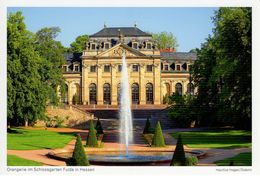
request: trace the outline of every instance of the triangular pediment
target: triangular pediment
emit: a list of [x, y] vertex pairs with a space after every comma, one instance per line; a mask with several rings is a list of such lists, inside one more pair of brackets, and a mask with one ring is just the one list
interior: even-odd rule
[[135, 57], [146, 56], [146, 55], [137, 50], [132, 48], [127, 45], [121, 43], [119, 44], [118, 44], [111, 48], [103, 52], [99, 53], [96, 57], [120, 57], [122, 56], [122, 52], [125, 51], [126, 55], [126, 57]]

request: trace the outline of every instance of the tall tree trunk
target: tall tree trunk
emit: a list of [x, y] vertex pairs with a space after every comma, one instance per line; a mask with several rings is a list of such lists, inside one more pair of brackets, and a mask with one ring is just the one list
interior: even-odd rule
[[25, 125], [23, 126], [28, 127], [28, 119], [25, 119]]

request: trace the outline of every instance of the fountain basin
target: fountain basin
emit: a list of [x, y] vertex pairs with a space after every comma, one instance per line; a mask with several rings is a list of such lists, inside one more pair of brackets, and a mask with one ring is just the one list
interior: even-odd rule
[[[169, 165], [173, 155], [173, 152], [145, 152], [141, 151], [143, 152], [130, 152], [129, 155], [125, 155], [125, 152], [103, 152], [87, 153], [88, 158], [90, 163], [93, 165], [118, 166], [143, 166], [148, 165], [146, 166], [153, 165], [151, 166], [158, 165]], [[65, 161], [72, 156], [72, 152], [64, 152], [62, 153], [49, 153], [48, 156], [55, 159]], [[193, 155], [199, 157], [204, 153], [203, 151], [199, 151], [195, 150], [197, 151], [192, 151], [186, 152], [186, 156], [191, 155]]]

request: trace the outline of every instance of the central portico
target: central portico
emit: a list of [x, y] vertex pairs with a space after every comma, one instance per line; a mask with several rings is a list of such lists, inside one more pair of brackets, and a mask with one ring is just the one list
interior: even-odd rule
[[121, 79], [122, 57], [122, 51], [125, 51], [127, 64], [128, 68], [129, 78], [129, 85], [131, 92], [129, 97], [133, 104], [160, 104], [161, 97], [160, 96], [160, 58], [159, 51], [152, 50], [150, 53], [146, 51], [145, 53], [132, 48], [125, 44], [120, 42], [111, 48], [107, 50], [99, 52], [100, 51], [86, 50], [84, 51], [82, 57], [82, 85], [86, 85], [82, 87], [83, 96], [82, 99], [83, 104], [96, 104], [101, 105], [105, 104], [118, 105], [120, 101], [120, 83]]

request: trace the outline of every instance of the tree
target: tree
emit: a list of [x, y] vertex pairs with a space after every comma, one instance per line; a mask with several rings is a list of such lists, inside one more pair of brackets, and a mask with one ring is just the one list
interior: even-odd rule
[[52, 27], [48, 28], [46, 27], [41, 29], [36, 33], [35, 38], [35, 45], [36, 49], [40, 55], [43, 59], [43, 62], [41, 68], [41, 73], [42, 77], [41, 80], [43, 84], [45, 84], [46, 89], [48, 93], [48, 98], [50, 102], [51, 103], [56, 105], [59, 101], [60, 97], [58, 97], [57, 93], [58, 87], [59, 85], [62, 96], [65, 92], [65, 84], [62, 72], [62, 65], [65, 63], [64, 56], [65, 49], [60, 42], [55, 40], [55, 39], [58, 35], [60, 32], [60, 28], [56, 27]]
[[87, 35], [81, 35], [77, 37], [70, 45], [69, 52], [78, 53], [82, 53], [83, 49], [84, 51], [86, 47], [86, 42], [90, 41], [89, 40], [89, 36]]
[[102, 125], [100, 119], [98, 118], [95, 128], [97, 132], [97, 134], [104, 134]]
[[75, 146], [72, 157], [68, 160], [67, 165], [70, 166], [88, 166], [90, 165], [86, 154], [82, 144], [81, 138], [79, 134], [78, 133]]
[[201, 124], [206, 121], [212, 125], [232, 125], [241, 129], [251, 129], [252, 122], [251, 121], [252, 106], [251, 101], [252, 95], [252, 85], [251, 81], [252, 71], [251, 48], [252, 50], [251, 41], [252, 36], [251, 29], [251, 8], [220, 8], [213, 19], [215, 26], [213, 36], [208, 38], [207, 42], [203, 44], [201, 49], [198, 52], [198, 58], [193, 67], [193, 76], [195, 84], [198, 86], [198, 94], [195, 100], [199, 106], [198, 117]]
[[47, 100], [47, 93], [44, 85], [41, 81], [41, 76], [40, 70], [43, 60], [35, 50], [33, 37], [34, 37], [32, 33], [27, 30], [24, 21], [24, 17], [22, 16], [22, 12], [17, 12], [8, 14], [7, 27], [7, 83], [8, 105], [7, 109], [8, 117], [8, 125], [23, 125], [27, 126], [28, 124], [33, 123], [38, 119], [45, 117], [45, 108]]
[[91, 120], [90, 122], [89, 131], [87, 139], [87, 141], [86, 145], [90, 147], [98, 147], [98, 143], [96, 131], [94, 127], [93, 121]]
[[157, 45], [158, 49], [164, 49], [171, 48], [176, 49], [178, 46], [177, 40], [175, 36], [171, 32], [167, 32], [163, 31], [165, 32], [156, 33], [152, 34], [152, 38], [157, 42]]
[[182, 141], [181, 135], [179, 135], [178, 138], [175, 150], [173, 156], [172, 160], [170, 165], [173, 166], [185, 166], [186, 164], [185, 152], [184, 149]]
[[154, 135], [152, 141], [152, 147], [165, 147], [165, 143], [164, 138], [160, 124], [160, 122], [158, 121], [156, 126]]
[[143, 129], [143, 134], [155, 133], [154, 132], [154, 130], [151, 126], [151, 124], [148, 116], [147, 118], [144, 130]]
[[217, 50], [216, 57], [217, 55], [216, 65], [212, 77], [214, 77], [221, 80], [222, 85], [220, 94], [221, 100], [224, 104], [228, 104], [231, 111], [234, 124], [237, 128], [251, 129], [252, 121], [251, 123], [252, 105], [251, 101], [252, 95], [252, 26], [252, 8], [246, 8], [243, 7], [239, 8], [220, 8], [216, 15], [214, 19], [215, 27], [215, 46]]
[[168, 116], [173, 119], [176, 124], [180, 127], [190, 127], [192, 122], [196, 121], [196, 111], [197, 107], [194, 102], [194, 96], [192, 95], [182, 95], [184, 96], [179, 95], [177, 92], [170, 96], [169, 95], [169, 99], [172, 103], [168, 111]]

